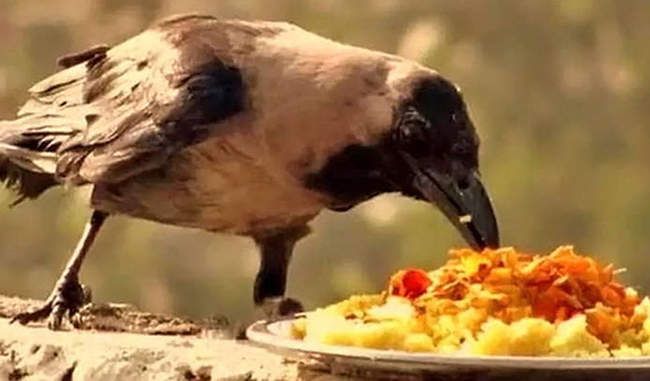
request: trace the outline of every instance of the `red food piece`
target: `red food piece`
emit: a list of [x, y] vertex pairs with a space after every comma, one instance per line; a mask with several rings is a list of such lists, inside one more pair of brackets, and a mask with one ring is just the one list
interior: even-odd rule
[[411, 299], [415, 299], [425, 293], [432, 282], [425, 271], [420, 269], [406, 269], [398, 272], [391, 277], [389, 288], [389, 294], [404, 297]]

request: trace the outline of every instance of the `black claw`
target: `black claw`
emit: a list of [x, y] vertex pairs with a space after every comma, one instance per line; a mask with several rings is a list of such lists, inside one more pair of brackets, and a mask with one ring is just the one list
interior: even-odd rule
[[26, 325], [30, 322], [39, 321], [43, 320], [49, 316], [52, 310], [52, 305], [50, 302], [46, 302], [43, 306], [33, 311], [28, 312], [20, 313], [16, 315], [10, 320], [10, 324], [17, 322], [22, 325]]
[[63, 316], [66, 310], [64, 306], [59, 304], [54, 307], [47, 320], [47, 325], [49, 329], [54, 330], [59, 330], [62, 324]]

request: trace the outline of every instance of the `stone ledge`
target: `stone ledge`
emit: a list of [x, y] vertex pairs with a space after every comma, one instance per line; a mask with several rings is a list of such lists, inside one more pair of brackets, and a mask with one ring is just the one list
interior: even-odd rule
[[37, 305], [38, 301], [9, 298], [0, 296], [0, 380], [234, 380], [338, 380], [343, 378], [330, 376], [306, 365], [291, 361], [245, 342], [225, 338], [232, 333], [219, 322], [197, 322], [185, 319], [141, 312], [127, 305], [104, 305], [85, 308], [82, 314], [83, 329], [53, 332], [42, 326], [23, 326], [16, 324], [10, 325], [7, 317], [17, 312]]

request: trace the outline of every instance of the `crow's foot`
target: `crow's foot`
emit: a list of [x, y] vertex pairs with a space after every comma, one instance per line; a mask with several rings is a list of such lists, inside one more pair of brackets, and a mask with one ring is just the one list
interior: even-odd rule
[[80, 284], [76, 278], [59, 280], [54, 289], [42, 306], [34, 310], [17, 314], [12, 318], [11, 323], [18, 322], [24, 325], [33, 322], [39, 322], [47, 319], [48, 329], [57, 330], [61, 328], [63, 319], [67, 313], [68, 318], [73, 325], [77, 325], [75, 317], [80, 308], [91, 301], [90, 290], [86, 287]]
[[263, 303], [261, 307], [268, 320], [276, 320], [286, 318], [305, 311], [304, 310], [302, 303], [297, 300], [292, 298], [283, 297], [281, 298], [267, 298]]

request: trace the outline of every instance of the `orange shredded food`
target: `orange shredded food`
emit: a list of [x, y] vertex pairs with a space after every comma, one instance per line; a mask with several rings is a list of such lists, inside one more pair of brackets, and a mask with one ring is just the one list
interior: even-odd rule
[[451, 259], [442, 267], [429, 273], [420, 269], [408, 269], [397, 272], [389, 281], [388, 294], [409, 298], [420, 311], [444, 311], [449, 314], [463, 309], [468, 305], [485, 311], [486, 316], [492, 316], [508, 323], [527, 317], [543, 318], [552, 323], [559, 323], [578, 314], [586, 315], [589, 332], [615, 349], [618, 345], [617, 334], [632, 326], [635, 307], [640, 303], [640, 298], [634, 292], [629, 292], [615, 280], [615, 269], [610, 265], [604, 265], [590, 257], [576, 254], [571, 246], [563, 246], [546, 256], [536, 256], [518, 252], [511, 248], [484, 251], [480, 253], [469, 249], [451, 251]]

